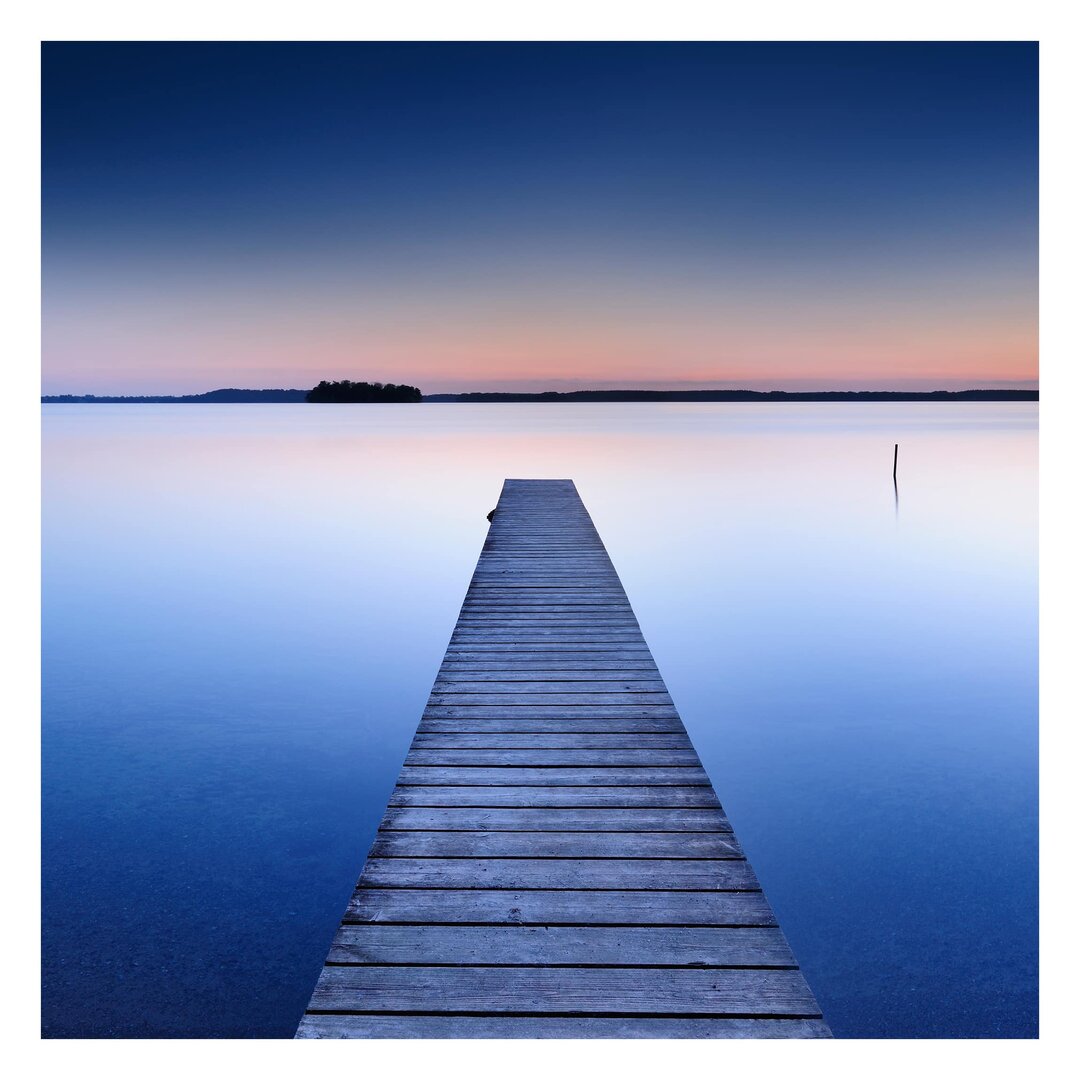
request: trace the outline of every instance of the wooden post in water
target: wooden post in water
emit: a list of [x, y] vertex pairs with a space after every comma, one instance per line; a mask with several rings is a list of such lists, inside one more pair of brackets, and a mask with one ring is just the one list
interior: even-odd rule
[[897, 470], [898, 448], [898, 443], [894, 445], [894, 452], [893, 473], [894, 487], [897, 481]]

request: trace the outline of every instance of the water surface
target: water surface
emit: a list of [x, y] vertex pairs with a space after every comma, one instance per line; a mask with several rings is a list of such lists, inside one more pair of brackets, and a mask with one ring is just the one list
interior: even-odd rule
[[[835, 1034], [860, 1037], [1029, 1037], [1036, 1034], [1036, 406], [1022, 403], [566, 404], [470, 405], [52, 405], [44, 407], [43, 1030], [49, 1036], [292, 1036], [420, 716], [505, 476], [573, 478], [605, 542], [684, 720]], [[891, 480], [894, 441], [900, 443], [898, 498]]]

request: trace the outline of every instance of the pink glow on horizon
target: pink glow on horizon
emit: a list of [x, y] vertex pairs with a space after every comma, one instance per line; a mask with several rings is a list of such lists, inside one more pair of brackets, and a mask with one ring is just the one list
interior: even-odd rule
[[980, 325], [857, 325], [807, 328], [745, 325], [652, 326], [638, 321], [608, 328], [580, 326], [493, 327], [480, 324], [439, 329], [426, 326], [330, 327], [297, 320], [273, 319], [274, 325], [161, 327], [146, 326], [104, 327], [96, 335], [55, 325], [46, 328], [46, 392], [189, 392], [223, 386], [308, 386], [322, 378], [367, 378], [418, 384], [427, 392], [547, 383], [645, 385], [830, 385], [837, 388], [922, 382], [928, 385], [1027, 385], [1038, 378], [1037, 345], [1034, 329], [1004, 317]]
[[371, 286], [343, 281], [282, 292], [252, 276], [136, 281], [107, 274], [99, 281], [84, 275], [60, 280], [46, 298], [43, 332], [44, 393], [185, 393], [224, 387], [309, 387], [322, 378], [360, 378], [416, 384], [425, 392], [618, 386], [843, 389], [874, 388], [921, 389], [1032, 385], [1039, 376], [1035, 298], [1025, 286], [989, 278], [982, 289], [951, 274], [912, 287], [828, 283], [776, 281], [773, 290], [743, 291], [732, 283], [607, 276], [547, 279], [547, 286], [472, 280], [411, 290], [396, 278]]

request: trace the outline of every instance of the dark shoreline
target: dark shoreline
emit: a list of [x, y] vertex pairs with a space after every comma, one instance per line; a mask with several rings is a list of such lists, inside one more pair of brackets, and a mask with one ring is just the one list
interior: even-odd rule
[[527, 394], [493, 392], [425, 395], [424, 402], [562, 402], [585, 401], [616, 402], [781, 402], [884, 401], [1038, 401], [1038, 390], [990, 390], [974, 389], [963, 391], [907, 392], [897, 391], [768, 392], [744, 391], [580, 391]]
[[[749, 391], [670, 391], [626, 390], [525, 393], [485, 392], [425, 395], [419, 403], [630, 402], [760, 402], [910, 402], [933, 401], [951, 402], [974, 401], [998, 402], [1007, 401], [1038, 402], [1039, 390], [1000, 389], [974, 389], [962, 391], [906, 392], [900, 391], [765, 392]], [[305, 403], [309, 391], [302, 390], [239, 390], [225, 389], [195, 395], [123, 396], [67, 395], [44, 395], [40, 403], [160, 404], [181, 403], [203, 404], [268, 403]]]

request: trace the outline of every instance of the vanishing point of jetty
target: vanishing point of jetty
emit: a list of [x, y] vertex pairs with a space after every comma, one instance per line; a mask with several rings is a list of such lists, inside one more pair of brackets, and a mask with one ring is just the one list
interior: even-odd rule
[[507, 480], [441, 668], [388, 807], [297, 1033], [300, 1038], [805, 1038], [831, 1035], [674, 707], [606, 550], [571, 480]]

